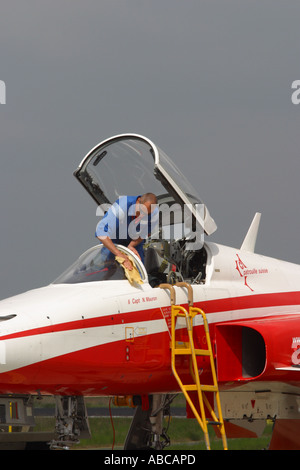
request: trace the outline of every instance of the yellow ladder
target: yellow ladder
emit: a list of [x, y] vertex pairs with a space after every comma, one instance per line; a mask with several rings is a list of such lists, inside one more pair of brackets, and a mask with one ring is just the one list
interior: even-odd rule
[[[175, 296], [175, 290], [173, 286], [169, 284], [161, 284], [160, 288], [170, 290], [171, 298], [171, 363], [173, 373], [191, 409], [203, 432], [207, 450], [210, 450], [210, 442], [208, 430], [208, 425], [215, 425], [219, 430], [222, 439], [224, 451], [228, 449], [224, 423], [222, 415], [221, 404], [210, 337], [208, 324], [205, 313], [200, 309], [193, 306], [193, 290], [191, 285], [187, 283], [181, 282], [175, 285], [179, 287], [186, 287], [188, 290], [188, 301], [189, 307], [188, 311], [180, 305], [176, 305]], [[190, 358], [190, 372], [194, 383], [187, 385], [183, 384], [176, 369], [176, 355], [188, 355]], [[202, 316], [206, 340], [207, 349], [196, 349], [194, 345], [193, 326], [193, 318], [199, 314]], [[213, 385], [205, 385], [200, 383], [197, 361], [197, 356], [209, 356]], [[176, 320], [179, 316], [185, 318], [188, 335], [189, 343], [183, 343], [177, 342], [175, 336]], [[204, 392], [212, 392], [214, 394], [218, 415], [217, 417]], [[200, 414], [198, 412], [189, 394], [189, 393], [195, 391], [197, 392]], [[205, 405], [210, 414], [210, 419], [206, 416]]]

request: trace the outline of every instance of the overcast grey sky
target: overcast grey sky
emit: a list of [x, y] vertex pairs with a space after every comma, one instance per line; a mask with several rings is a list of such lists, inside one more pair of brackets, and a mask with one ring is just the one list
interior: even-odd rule
[[299, 185], [300, 166], [299, 143], [300, 106], [291, 103], [292, 81], [300, 79], [300, 1], [166, 0], [2, 0], [0, 10], [0, 79], [6, 83], [6, 104], [0, 104], [0, 205], [1, 227], [0, 258], [0, 299], [48, 283], [63, 271], [84, 251], [95, 244], [96, 205], [72, 175], [85, 153], [100, 141], [115, 134], [129, 132], [145, 134], [169, 155], [198, 190], [219, 228], [211, 240], [239, 248], [256, 211], [263, 212], [257, 244], [257, 252], [300, 264], [299, 234], [300, 230]]

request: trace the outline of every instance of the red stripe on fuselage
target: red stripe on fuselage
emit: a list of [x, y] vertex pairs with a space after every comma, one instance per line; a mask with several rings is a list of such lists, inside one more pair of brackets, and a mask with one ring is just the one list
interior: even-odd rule
[[[0, 340], [5, 340], [57, 332], [88, 328], [99, 327], [111, 325], [117, 325], [122, 323], [126, 324], [134, 322], [139, 322], [155, 320], [164, 318], [160, 308], [154, 308], [145, 310], [103, 316], [94, 318], [77, 320], [53, 325], [45, 326], [1, 336]], [[254, 308], [258, 309], [261, 308], [282, 306], [289, 305], [300, 305], [300, 292], [281, 292], [283, 293], [256, 294], [248, 296], [227, 298], [212, 300], [204, 300], [194, 304], [203, 309], [206, 314]]]
[[[0, 337], [0, 340], [4, 340], [49, 333], [88, 328], [100, 327], [125, 323], [139, 322], [147, 320], [155, 320], [164, 318], [159, 308], [147, 310], [117, 314], [103, 316], [94, 318], [77, 320], [33, 329], [10, 334]], [[141, 316], [142, 312], [147, 312], [150, 317]]]
[[201, 302], [201, 308], [207, 313], [214, 313], [226, 311], [247, 309], [252, 308], [261, 308], [294, 305], [300, 305], [300, 292], [296, 291], [296, 292], [269, 293], [267, 294], [255, 294], [247, 296], [237, 297], [229, 297], [224, 299], [210, 300]]

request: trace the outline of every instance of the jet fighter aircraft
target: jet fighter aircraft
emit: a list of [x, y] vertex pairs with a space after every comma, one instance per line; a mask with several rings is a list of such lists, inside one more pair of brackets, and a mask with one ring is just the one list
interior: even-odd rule
[[[122, 134], [110, 138], [93, 147], [79, 165], [74, 175], [96, 203], [99, 217], [122, 195], [140, 195], [151, 190], [157, 197], [160, 210], [160, 222], [156, 232], [146, 240], [144, 263], [124, 245], [118, 248], [131, 257], [141, 282], [129, 282], [125, 270], [98, 242], [79, 257], [77, 261], [51, 284], [1, 301], [0, 306], [0, 402], [0, 445], [12, 444], [21, 449], [46, 444], [53, 448], [67, 447], [90, 434], [84, 397], [115, 397], [115, 403], [126, 402], [135, 407], [135, 414], [123, 449], [160, 449], [169, 444], [163, 425], [163, 416], [170, 412], [170, 405], [176, 394], [183, 393], [187, 402], [187, 416], [198, 420], [199, 430], [204, 432], [206, 445], [210, 448], [207, 426], [211, 424], [227, 449], [229, 437], [257, 437], [264, 428], [267, 419], [275, 421], [270, 449], [300, 448], [300, 266], [254, 253], [260, 218], [256, 213], [240, 248], [227, 247], [207, 240], [217, 227], [207, 208], [196, 192], [167, 155], [146, 137], [134, 134]], [[47, 396], [56, 397], [56, 426], [51, 435], [42, 436], [34, 432], [33, 401]]]

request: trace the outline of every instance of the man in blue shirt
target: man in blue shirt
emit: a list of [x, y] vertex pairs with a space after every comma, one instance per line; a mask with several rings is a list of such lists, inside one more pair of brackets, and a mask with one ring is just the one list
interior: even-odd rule
[[140, 196], [122, 196], [111, 206], [102, 219], [97, 225], [95, 235], [102, 243], [113, 255], [124, 258], [124, 267], [130, 270], [132, 269], [132, 265], [128, 257], [115, 246], [117, 244], [126, 246], [144, 262], [144, 253], [143, 246], [146, 238], [151, 234], [158, 223], [158, 218], [157, 197], [152, 193], [147, 193]]

